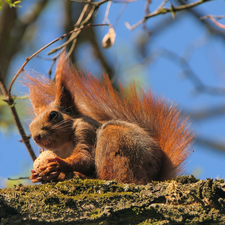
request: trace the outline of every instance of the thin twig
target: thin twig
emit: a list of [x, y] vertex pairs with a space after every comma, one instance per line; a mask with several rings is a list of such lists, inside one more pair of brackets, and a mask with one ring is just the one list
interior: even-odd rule
[[151, 2], [151, 0], [147, 0], [146, 2], [145, 9], [145, 13], [146, 15], [150, 13], [149, 8], [149, 6]]
[[16, 110], [14, 101], [9, 92], [4, 84], [1, 73], [1, 70], [0, 73], [0, 87], [2, 91], [6, 98], [5, 101], [9, 106], [10, 109], [13, 116], [13, 118], [17, 127], [22, 138], [22, 140], [26, 147], [33, 161], [36, 159], [36, 156], [30, 144], [30, 136], [27, 136], [24, 130], [19, 118]]
[[[80, 15], [76, 24], [75, 23], [75, 27], [80, 25], [83, 20], [84, 16], [88, 9], [89, 5], [90, 4], [86, 4], [83, 9]], [[89, 1], [91, 0], [87, 0]]]
[[68, 0], [71, 2], [79, 3], [91, 5], [100, 5], [106, 2], [111, 1], [109, 0], [104, 0], [97, 2], [88, 1], [76, 0]]
[[119, 12], [117, 16], [113, 25], [114, 29], [115, 29], [121, 16], [122, 16], [122, 14], [127, 6], [128, 5], [127, 1], [122, 7]]
[[[159, 16], [157, 15], [169, 13], [175, 14], [177, 12], [189, 9], [201, 4], [205, 2], [211, 1], [213, 0], [199, 0], [199, 1], [188, 4], [175, 7], [172, 4], [170, 8], [163, 8], [164, 4], [159, 5], [163, 7], [158, 7], [155, 11], [144, 16], [144, 18], [132, 26], [127, 22], [125, 24], [128, 29], [132, 30], [136, 28], [140, 25], [146, 22], [146, 20], [152, 17]], [[164, 3], [165, 2], [166, 4], [166, 1], [162, 2]]]
[[[165, 57], [169, 60], [177, 65], [177, 63], [183, 68], [184, 68], [182, 72], [183, 72], [193, 85], [195, 89], [195, 91], [202, 93], [213, 95], [225, 95], [225, 88], [213, 86], [205, 85], [195, 73], [191, 67], [186, 59], [167, 49], [163, 48], [156, 50], [143, 59], [133, 66], [134, 67], [137, 65], [149, 63], [149, 62], [153, 63], [153, 61], [157, 59], [161, 56], [161, 57]], [[133, 68], [129, 67], [129, 70]]]
[[158, 10], [164, 7], [165, 5], [168, 1], [169, 0], [164, 0], [158, 7], [156, 10]]
[[[137, 1], [135, 0], [124, 0], [118, 1], [106, 0], [102, 0], [98, 2], [93, 2], [90, 0], [85, 1], [73, 0], [69, 0], [72, 2], [81, 3], [85, 4], [85, 5], [75, 25], [74, 24], [75, 29], [79, 27], [80, 28], [82, 28], [90, 19], [101, 5], [107, 2], [109, 2], [108, 6], [112, 5], [111, 4], [111, 2], [118, 3], [127, 3]], [[69, 53], [70, 55], [75, 47], [76, 42], [75, 39], [77, 39], [78, 35], [80, 34], [81, 30], [77, 30], [79, 31], [73, 33], [69, 39], [61, 45], [56, 48], [52, 49], [48, 54], [49, 55], [67, 46], [72, 42], [71, 49], [70, 47]], [[86, 18], [83, 17], [87, 14]], [[106, 13], [107, 16], [107, 13], [109, 10]], [[91, 10], [90, 8], [91, 5]]]
[[125, 1], [121, 0], [122, 1], [118, 0], [119, 1], [114, 0], [113, 3], [129, 3], [137, 1], [138, 0], [123, 0]]
[[[81, 30], [84, 26], [84, 24], [88, 22], [91, 17], [94, 13], [96, 9], [97, 8], [98, 8], [101, 3], [101, 1], [97, 6], [93, 4], [92, 3], [92, 7], [86, 18], [84, 20], [84, 17], [89, 9], [90, 4], [88, 3], [92, 1], [90, 0], [88, 0], [86, 5], [84, 7], [75, 25], [73, 26], [75, 27], [73, 31], [73, 33], [68, 40], [61, 45], [51, 50], [48, 54], [49, 55], [56, 52], [57, 51], [67, 46], [77, 38], [81, 31]], [[76, 47], [75, 46], [73, 43], [72, 48]], [[106, 1], [107, 0], [103, 0], [102, 2]], [[78, 30], [76, 29], [81, 28]]]
[[189, 112], [191, 111], [185, 110], [184, 114], [189, 115], [189, 118], [193, 121], [199, 121], [206, 120], [212, 118], [218, 118], [220, 116], [224, 116], [225, 114], [225, 106], [223, 105], [218, 105], [220, 106], [216, 106], [209, 108], [202, 109], [195, 111]]
[[110, 0], [107, 5], [107, 8], [106, 9], [104, 18], [103, 23], [109, 22], [108, 17], [111, 5], [112, 2]]
[[52, 69], [57, 60], [61, 54], [65, 49], [61, 49], [63, 50], [58, 54], [55, 56], [51, 58], [47, 58], [37, 55], [36, 57], [41, 59], [44, 60], [52, 61], [52, 63], [47, 73], [49, 75], [49, 79], [51, 79]]
[[175, 53], [166, 49], [161, 50], [164, 52], [163, 56], [175, 63], [176, 60], [184, 69], [183, 71], [188, 79], [194, 84], [195, 88], [196, 91], [213, 95], [225, 95], [225, 88], [213, 87], [214, 86], [204, 85], [203, 83], [199, 78], [194, 72], [185, 58], [179, 56]]
[[193, 41], [187, 45], [181, 57], [185, 59], [188, 62], [192, 55], [196, 49], [199, 49], [204, 46], [210, 41], [210, 36], [209, 38], [208, 32], [207, 34], [203, 34], [203, 36], [202, 36], [196, 40]]
[[51, 79], [52, 69], [54, 65], [56, 62], [56, 61], [64, 50], [66, 49], [64, 47], [60, 53], [59, 51], [59, 55], [58, 53], [55, 57], [52, 58], [52, 63], [47, 73], [48, 73], [49, 77], [49, 79]]
[[[69, 0], [72, 2], [81, 3], [85, 3], [85, 5], [75, 25], [74, 24], [75, 29], [79, 27], [82, 28], [89, 20], [94, 14], [100, 6], [101, 5], [107, 2], [109, 2], [108, 6], [112, 5], [111, 4], [111, 2], [116, 3], [127, 3], [136, 1], [138, 0], [126, 0], [116, 1], [106, 0], [102, 0], [98, 2], [93, 2], [90, 0], [85, 1], [73, 0]], [[49, 55], [53, 53], [54, 53], [62, 48], [68, 46], [72, 41], [72, 45], [70, 50], [69, 51], [70, 55], [71, 54], [74, 48], [76, 43], [75, 39], [77, 38], [81, 31], [81, 30], [78, 31], [73, 33], [69, 39], [61, 45], [56, 48], [52, 49], [48, 54]], [[107, 16], [107, 12], [110, 10], [108, 8], [108, 10], [106, 13]], [[87, 14], [86, 18], [83, 17]], [[91, 5], [91, 10], [90, 8]], [[88, 11], [88, 15], [87, 13]], [[105, 19], [104, 20], [105, 22]]]
[[100, 5], [110, 1], [114, 3], [128, 3], [138, 1], [136, 0], [117, 0], [119, 1], [113, 0], [104, 0], [97, 2], [91, 2], [79, 0], [69, 0], [69, 1], [77, 3], [87, 4], [91, 5], [100, 6]]
[[225, 25], [222, 24], [215, 20], [215, 18], [220, 19], [224, 18], [225, 16], [220, 16], [206, 15], [206, 16], [201, 18], [201, 19], [205, 19], [209, 18], [214, 24], [223, 29], [225, 29]]
[[219, 16], [215, 15], [207, 15], [200, 18], [202, 20], [209, 18], [211, 16], [214, 18], [219, 19], [224, 19], [225, 17], [225, 15]]
[[202, 145], [209, 148], [220, 150], [221, 152], [225, 152], [225, 144], [222, 142], [217, 141], [219, 140], [215, 141], [211, 140], [207, 137], [207, 138], [200, 137], [196, 137], [194, 141], [195, 141], [196, 144]]
[[24, 68], [29, 61], [39, 53], [54, 43], [60, 40], [61, 40], [67, 36], [79, 30], [85, 29], [93, 27], [102, 26], [108, 26], [108, 24], [98, 24], [94, 25], [88, 24], [90, 25], [87, 25], [81, 28], [76, 28], [76, 29], [65, 34], [60, 37], [57, 38], [46, 45], [40, 49], [32, 55], [29, 57], [27, 57], [25, 61], [14, 77], [10, 84], [8, 91], [8, 95], [10, 99], [11, 97], [11, 90], [13, 85], [15, 81], [19, 75], [24, 69]]
[[13, 181], [15, 181], [23, 179], [31, 179], [28, 177], [20, 177], [16, 178], [8, 178], [8, 180]]
[[78, 39], [74, 39], [71, 46], [69, 51], [67, 55], [70, 56], [72, 53], [75, 47], [77, 40]]

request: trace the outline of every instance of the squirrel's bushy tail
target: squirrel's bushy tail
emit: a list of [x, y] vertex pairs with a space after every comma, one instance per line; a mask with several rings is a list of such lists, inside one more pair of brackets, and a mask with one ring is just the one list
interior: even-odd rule
[[[174, 106], [168, 105], [164, 100], [153, 95], [151, 91], [144, 92], [141, 90], [137, 91], [134, 85], [130, 85], [129, 93], [125, 93], [121, 85], [118, 92], [113, 87], [107, 75], [104, 75], [103, 79], [99, 81], [90, 74], [83, 75], [82, 73], [77, 72], [73, 66], [67, 60], [64, 53], [60, 58], [57, 64], [56, 74], [57, 73], [61, 74], [63, 80], [69, 76], [73, 78], [69, 81], [74, 83], [70, 87], [75, 95], [75, 102], [82, 113], [98, 121], [103, 122], [111, 120], [121, 120], [137, 124], [151, 134], [155, 139], [172, 163], [174, 173], [172, 176], [182, 173], [182, 167], [181, 165], [190, 153], [190, 146], [193, 136], [189, 129], [187, 120], [180, 115], [180, 111]], [[41, 98], [45, 95], [46, 101], [51, 101], [55, 94], [53, 90], [52, 83], [48, 79], [43, 77], [39, 78], [30, 77], [26, 85], [41, 91]], [[37, 98], [40, 98], [40, 92], [36, 91]]]

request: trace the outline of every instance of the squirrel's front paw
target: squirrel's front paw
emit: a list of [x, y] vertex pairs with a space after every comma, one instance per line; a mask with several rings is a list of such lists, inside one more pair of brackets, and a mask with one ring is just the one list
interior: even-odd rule
[[45, 182], [50, 181], [55, 181], [59, 180], [57, 179], [60, 173], [65, 173], [71, 170], [71, 169], [67, 162], [63, 159], [58, 157], [53, 157], [55, 158], [47, 159], [46, 160], [46, 164], [38, 168], [38, 175], [34, 174], [34, 177], [35, 179], [37, 175], [39, 177], [36, 179], [41, 179], [42, 183], [44, 180]]
[[41, 182], [44, 183], [51, 181], [55, 181], [62, 180], [61, 176], [62, 177], [63, 177], [62, 173], [66, 173], [70, 171], [72, 169], [65, 160], [57, 156], [54, 152], [47, 150], [48, 151], [43, 151], [35, 161], [33, 165], [34, 168], [31, 172], [31, 176], [30, 178], [33, 183]]
[[58, 177], [60, 173], [56, 171], [53, 171], [48, 173], [42, 174], [42, 171], [41, 173], [34, 171], [36, 170], [31, 170], [31, 174], [30, 178], [33, 184], [34, 183], [39, 183], [37, 182], [45, 183], [49, 181], [57, 181]]
[[31, 170], [31, 174], [30, 179], [32, 182], [33, 183], [41, 182], [41, 180], [39, 176], [39, 173], [34, 170]]

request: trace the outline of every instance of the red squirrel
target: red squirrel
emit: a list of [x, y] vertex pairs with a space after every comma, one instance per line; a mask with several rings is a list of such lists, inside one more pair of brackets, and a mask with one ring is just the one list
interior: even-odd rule
[[26, 84], [29, 88], [31, 102], [35, 116], [30, 125], [31, 134], [33, 139], [40, 147], [54, 152], [57, 156], [45, 160], [43, 165], [38, 170], [32, 170], [30, 179], [34, 182], [60, 181], [72, 176], [77, 176], [81, 178], [95, 178], [103, 180], [115, 180], [122, 183], [146, 184], [154, 180], [161, 181], [169, 179], [181, 173], [183, 168], [182, 164], [189, 154], [193, 136], [188, 126], [188, 121], [181, 117], [179, 110], [174, 106], [167, 104], [164, 100], [154, 96], [152, 92], [137, 91], [134, 85], [130, 85], [129, 94], [125, 92], [121, 86], [116, 92], [106, 74], [100, 81], [90, 74], [83, 75], [74, 69], [64, 52], [57, 63], [56, 72], [56, 83], [43, 76], [34, 77], [28, 76]]

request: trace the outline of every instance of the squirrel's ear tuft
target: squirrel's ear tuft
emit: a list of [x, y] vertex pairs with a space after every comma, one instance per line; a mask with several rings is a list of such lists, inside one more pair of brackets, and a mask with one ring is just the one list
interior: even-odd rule
[[72, 109], [73, 110], [75, 114], [80, 114], [79, 110], [75, 104], [75, 85], [72, 76], [73, 76], [73, 72], [71, 68], [71, 64], [66, 54], [64, 52], [60, 57], [57, 63], [56, 72], [56, 99], [55, 99], [58, 104], [63, 107]]
[[38, 75], [33, 74], [33, 76], [28, 75], [30, 74], [25, 73], [23, 78], [22, 83], [29, 88], [29, 97], [32, 105], [33, 111], [35, 115], [38, 115], [40, 112], [42, 110], [48, 105], [55, 100], [55, 94], [56, 92], [55, 83], [51, 81], [44, 76]]
[[40, 93], [37, 93], [37, 89], [31, 88], [29, 88], [30, 94], [30, 99], [33, 109], [35, 115], [37, 115], [46, 107], [47, 103], [45, 98], [43, 97], [45, 96], [40, 96]]

